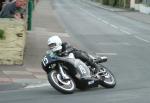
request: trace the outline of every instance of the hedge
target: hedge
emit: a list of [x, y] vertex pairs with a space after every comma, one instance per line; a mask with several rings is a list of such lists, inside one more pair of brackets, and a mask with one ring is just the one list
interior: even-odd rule
[[130, 0], [96, 0], [96, 1], [101, 3], [105, 5], [109, 5], [117, 7], [121, 7], [126, 8], [130, 7]]

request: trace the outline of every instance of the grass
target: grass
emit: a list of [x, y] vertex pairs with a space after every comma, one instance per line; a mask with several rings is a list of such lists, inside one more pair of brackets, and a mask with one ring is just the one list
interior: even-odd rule
[[0, 38], [1, 40], [5, 39], [5, 34], [4, 36], [5, 32], [5, 31], [1, 29], [0, 30]]

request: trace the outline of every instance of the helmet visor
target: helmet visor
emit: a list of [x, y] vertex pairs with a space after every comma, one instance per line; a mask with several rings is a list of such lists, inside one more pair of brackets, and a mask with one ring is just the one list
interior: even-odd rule
[[51, 47], [49, 48], [52, 49], [56, 46], [56, 43], [52, 43], [47, 46]]

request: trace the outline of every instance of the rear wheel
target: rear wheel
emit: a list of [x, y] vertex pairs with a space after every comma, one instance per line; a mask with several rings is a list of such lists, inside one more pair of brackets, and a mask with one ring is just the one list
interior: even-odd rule
[[100, 83], [103, 87], [108, 88], [114, 88], [116, 84], [116, 80], [112, 72], [107, 68], [101, 65], [100, 66], [100, 70], [103, 72], [100, 74], [101, 78], [101, 82]]
[[72, 78], [71, 78], [68, 74], [69, 78], [70, 79], [64, 80], [58, 71], [54, 70], [53, 70], [49, 72], [48, 75], [48, 79], [50, 84], [57, 90], [62, 93], [66, 94], [70, 94], [74, 92], [75, 88], [75, 84]]

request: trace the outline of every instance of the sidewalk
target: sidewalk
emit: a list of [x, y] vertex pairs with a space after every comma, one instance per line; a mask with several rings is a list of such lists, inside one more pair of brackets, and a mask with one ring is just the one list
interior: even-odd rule
[[141, 13], [136, 11], [130, 11], [132, 12], [128, 11], [130, 12], [119, 12], [117, 13], [123, 16], [127, 17], [134, 20], [145, 23], [150, 24], [150, 15]]
[[62, 37], [62, 39], [69, 40], [69, 36], [64, 30], [59, 23], [57, 19], [53, 8], [49, 0], [40, 0], [36, 7], [35, 6], [35, 10], [33, 14], [33, 30], [29, 32], [28, 32], [27, 36], [25, 52], [24, 59], [24, 64], [20, 66], [4, 66], [0, 65], [0, 92], [1, 90], [10, 89], [21, 88], [26, 86], [29, 85], [39, 84], [43, 83], [47, 83], [47, 77], [46, 73], [42, 70], [41, 65], [41, 59], [42, 57], [45, 53], [48, 48], [47, 47], [47, 38], [53, 35], [56, 35], [56, 33]]
[[99, 3], [93, 2], [95, 1], [87, 0], [82, 0], [82, 1], [87, 3], [91, 5], [93, 5], [102, 9], [104, 9], [108, 11], [114, 12], [118, 14], [129, 18], [137, 21], [150, 24], [150, 15], [144, 14], [137, 11], [132, 11], [128, 9], [117, 8], [109, 6], [106, 6]]

